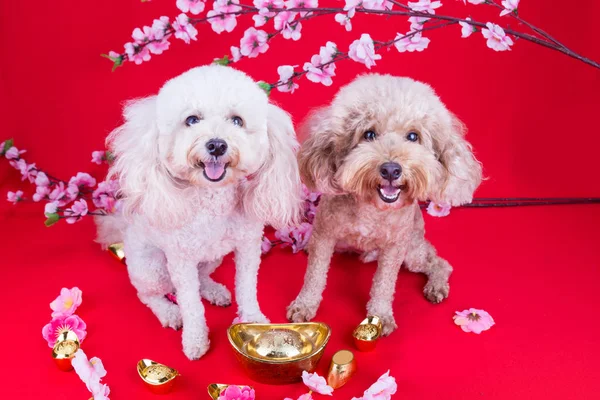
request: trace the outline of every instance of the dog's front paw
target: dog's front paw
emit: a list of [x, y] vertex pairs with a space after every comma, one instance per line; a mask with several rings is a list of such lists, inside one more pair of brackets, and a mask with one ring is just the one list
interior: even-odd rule
[[183, 351], [186, 356], [191, 360], [196, 360], [202, 357], [208, 350], [210, 346], [210, 342], [208, 336], [208, 330], [206, 329], [199, 333], [187, 331], [187, 334], [185, 327], [182, 336]]
[[181, 329], [182, 325], [182, 318], [180, 310], [178, 305], [174, 304], [170, 304], [164, 308], [163, 312], [160, 313], [160, 315], [157, 315], [163, 327], [171, 328], [175, 330]]
[[233, 324], [242, 323], [262, 323], [266, 324], [270, 323], [270, 321], [265, 315], [260, 312], [256, 312], [254, 313], [249, 313], [247, 314], [243, 313], [234, 319]]
[[425, 286], [423, 291], [424, 295], [428, 301], [435, 304], [439, 303], [448, 297], [449, 293], [449, 285], [447, 281], [441, 281], [443, 282], [429, 280]]
[[289, 321], [294, 322], [306, 322], [311, 320], [315, 317], [318, 306], [310, 305], [299, 299], [296, 299], [288, 306], [287, 311], [287, 317]]
[[214, 305], [224, 307], [230, 306], [232, 303], [232, 296], [229, 290], [223, 285], [219, 283], [212, 281], [202, 282], [201, 287], [200, 293], [201, 297], [209, 302]]
[[394, 315], [390, 315], [386, 316], [380, 317], [380, 319], [382, 323], [382, 336], [386, 336], [390, 335], [393, 331], [397, 329], [397, 325], [393, 316]]

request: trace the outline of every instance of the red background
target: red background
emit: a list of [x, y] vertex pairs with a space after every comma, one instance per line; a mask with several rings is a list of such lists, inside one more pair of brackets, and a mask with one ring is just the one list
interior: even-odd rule
[[[488, 210], [455, 210], [445, 219], [427, 218], [428, 237], [455, 268], [450, 299], [437, 306], [427, 303], [421, 295], [424, 277], [401, 272], [394, 306], [399, 329], [372, 353], [356, 353], [360, 371], [347, 386], [334, 393], [336, 400], [359, 395], [388, 368], [399, 383], [397, 399], [464, 399], [483, 398], [580, 399], [596, 397], [600, 387], [597, 362], [600, 356], [597, 283], [600, 276], [598, 244], [599, 205]], [[63, 287], [80, 286], [85, 296], [78, 313], [88, 323], [88, 336], [83, 346], [88, 355], [103, 358], [113, 399], [153, 399], [138, 379], [134, 364], [141, 358], [152, 358], [179, 369], [183, 376], [170, 398], [207, 398], [206, 387], [211, 382], [254, 384], [259, 399], [295, 398], [304, 392], [301, 384], [275, 388], [250, 382], [237, 365], [224, 333], [236, 310], [206, 306], [213, 347], [201, 361], [189, 362], [181, 352], [180, 333], [161, 328], [152, 313], [138, 301], [123, 267], [91, 241], [95, 230], [90, 219], [73, 226], [43, 227], [42, 204], [11, 205], [2, 199], [0, 206], [3, 322], [0, 337], [3, 348], [3, 398], [88, 398], [85, 387], [74, 374], [56, 370], [40, 330], [51, 316], [47, 305]], [[128, 65], [110, 73], [110, 62], [98, 56], [110, 50], [121, 50], [134, 27], [147, 24], [160, 15], [177, 16], [175, 1], [108, 0], [100, 2], [73, 1], [33, 2], [3, 1], [0, 5], [0, 62], [2, 125], [1, 139], [14, 137], [16, 146], [27, 149], [27, 159], [54, 175], [67, 178], [82, 170], [101, 176], [105, 169], [89, 163], [91, 151], [103, 148], [104, 136], [120, 122], [120, 107], [125, 99], [153, 94], [168, 78], [228, 53], [229, 46], [238, 44], [248, 18], [232, 34], [215, 35], [208, 26], [199, 27], [198, 41], [189, 46], [174, 39], [171, 50], [141, 66]], [[496, 53], [488, 49], [479, 33], [462, 41], [458, 26], [427, 34], [433, 41], [424, 53], [402, 54], [386, 50], [374, 71], [408, 76], [430, 83], [448, 105], [470, 128], [469, 136], [489, 178], [478, 191], [478, 196], [600, 196], [597, 161], [600, 72], [571, 58], [519, 40], [511, 52]], [[278, 64], [303, 64], [329, 39], [342, 49], [367, 30], [376, 40], [386, 40], [409, 29], [404, 19], [357, 18], [349, 35], [328, 16], [305, 23], [301, 42], [274, 39], [267, 54], [235, 65], [258, 80], [276, 81]], [[336, 255], [318, 319], [331, 324], [334, 334], [317, 371], [324, 375], [333, 352], [352, 347], [350, 332], [363, 317], [374, 265], [362, 266], [354, 257]], [[600, 61], [600, 28], [594, 23], [600, 4], [592, 0], [579, 0], [575, 14], [541, 0], [525, 0], [520, 8], [521, 15], [584, 55]], [[284, 321], [285, 308], [301, 288], [306, 256], [278, 249], [264, 259], [259, 281], [259, 299], [264, 312], [274, 321]], [[273, 99], [300, 121], [310, 108], [327, 103], [338, 88], [366, 69], [350, 60], [339, 64], [332, 88], [302, 80], [295, 95], [274, 92]], [[470, 307], [484, 308], [493, 315], [498, 325], [479, 336], [464, 333], [451, 323], [453, 312]], [[497, 18], [497, 11], [448, 0], [439, 13], [485, 19]], [[5, 161], [0, 161], [0, 194], [19, 188], [31, 189]], [[232, 290], [233, 268], [230, 259], [214, 275]]]

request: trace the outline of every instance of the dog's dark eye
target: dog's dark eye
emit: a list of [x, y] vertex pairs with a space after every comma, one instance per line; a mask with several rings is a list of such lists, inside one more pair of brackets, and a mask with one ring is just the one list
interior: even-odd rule
[[231, 119], [234, 125], [241, 127], [243, 127], [244, 123], [242, 118], [238, 116], [233, 116]]
[[198, 116], [192, 115], [193, 116], [189, 116], [185, 119], [185, 123], [188, 127], [189, 126], [196, 124], [200, 121], [200, 118]]
[[365, 132], [364, 135], [363, 135], [366, 140], [370, 141], [374, 140], [377, 136], [377, 135], [373, 130], [369, 130]]
[[419, 136], [416, 132], [412, 132], [412, 131], [408, 133], [406, 137], [407, 139], [408, 140], [412, 142], [417, 142], [419, 140]]

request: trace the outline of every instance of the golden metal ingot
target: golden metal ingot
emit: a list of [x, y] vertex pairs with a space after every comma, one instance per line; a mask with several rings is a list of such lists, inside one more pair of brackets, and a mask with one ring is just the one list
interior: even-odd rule
[[348, 350], [340, 350], [334, 354], [332, 359], [327, 377], [327, 384], [336, 390], [346, 384], [356, 371], [356, 360], [352, 352]]
[[176, 370], [167, 366], [148, 359], [142, 359], [137, 364], [137, 371], [141, 378], [153, 393], [162, 394], [169, 392], [171, 390], [176, 378], [180, 374]]
[[371, 351], [375, 348], [377, 341], [381, 336], [382, 328], [382, 324], [380, 318], [376, 316], [369, 316], [358, 325], [353, 332], [354, 343], [359, 351]]
[[52, 356], [59, 369], [65, 371], [69, 371], [73, 369], [71, 361], [77, 351], [80, 347], [80, 343], [77, 336], [73, 331], [67, 330], [68, 331], [61, 332], [52, 350]]
[[237, 357], [246, 373], [250, 378], [256, 381], [269, 384], [283, 384], [301, 381], [302, 371], [314, 372], [331, 334], [331, 330], [329, 326], [323, 323], [309, 323], [271, 324], [235, 324], [228, 329], [228, 337]]
[[108, 251], [118, 260], [122, 262], [124, 262], [125, 256], [124, 247], [123, 243], [115, 243], [117, 244], [112, 244], [108, 246]]
[[254, 389], [250, 386], [244, 385], [232, 385], [213, 383], [208, 386], [208, 393], [213, 400], [217, 400], [218, 398], [228, 387], [233, 386], [237, 386], [241, 389], [245, 388]]

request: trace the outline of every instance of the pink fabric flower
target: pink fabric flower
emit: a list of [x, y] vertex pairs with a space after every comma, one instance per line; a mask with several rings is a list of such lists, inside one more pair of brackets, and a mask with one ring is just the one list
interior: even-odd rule
[[279, 82], [285, 83], [283, 85], [277, 86], [277, 90], [281, 92], [288, 92], [292, 93], [300, 86], [294, 82], [293, 78], [294, 74], [294, 67], [290, 65], [284, 65], [278, 67], [277, 71], [279, 75]]
[[500, 14], [500, 16], [504, 16], [513, 12], [516, 12], [518, 8], [519, 2], [521, 0], [505, 0], [501, 2], [504, 9]]
[[32, 183], [34, 182], [37, 174], [37, 169], [36, 171], [35, 163], [29, 164], [23, 159], [18, 159], [20, 160], [16, 161], [11, 162], [11, 165], [20, 171], [22, 176], [21, 181], [28, 180]]
[[213, 9], [207, 13], [207, 17], [210, 17], [209, 21], [213, 30], [214, 31], [219, 34], [224, 31], [229, 32], [233, 31], [237, 24], [237, 16], [234, 14], [230, 14], [240, 10], [239, 0], [215, 0], [213, 4]]
[[430, 202], [427, 208], [427, 213], [432, 216], [439, 217], [444, 217], [450, 214], [451, 206], [450, 204], [444, 203], [439, 203]]
[[272, 18], [278, 13], [271, 11], [274, 9], [284, 9], [284, 0], [254, 0], [253, 3], [255, 7], [259, 10], [259, 15], [265, 17]]
[[87, 203], [84, 198], [74, 202], [72, 206], [64, 211], [64, 215], [67, 216], [66, 221], [67, 223], [72, 224], [79, 221], [83, 216], [87, 215], [88, 209]]
[[104, 160], [104, 156], [105, 152], [103, 151], [95, 151], [93, 152], [92, 153], [92, 158], [91, 162], [101, 165]]
[[[284, 2], [287, 9], [302, 8], [317, 8], [318, 6], [318, 0], [289, 0]], [[309, 12], [299, 12], [302, 17], [306, 16]]]
[[204, 0], [177, 0], [176, 5], [178, 9], [185, 13], [189, 12], [194, 15], [201, 13], [205, 9], [205, 4]]
[[146, 43], [147, 42], [152, 39], [152, 30], [149, 26], [145, 26], [141, 29], [139, 28], [135, 28], [132, 34], [132, 38], [134, 39], [134, 43], [137, 45], [141, 45]]
[[394, 377], [389, 376], [389, 370], [384, 374], [370, 387], [364, 392], [362, 397], [356, 398], [351, 399], [353, 400], [389, 400], [393, 394], [395, 394], [397, 390], [397, 384]]
[[488, 0], [463, 0], [463, 2], [465, 5], [467, 1], [472, 4], [477, 5], [481, 4], [486, 2]]
[[107, 372], [104, 367], [102, 361], [96, 357], [89, 359], [83, 350], [79, 349], [72, 360], [72, 365], [76, 373], [85, 384], [89, 391], [93, 393], [104, 394], [105, 390], [101, 391], [100, 384], [101, 379], [106, 376]]
[[263, 26], [268, 22], [269, 18], [259, 14], [258, 15], [254, 15], [252, 18], [254, 21], [254, 25], [255, 27], [259, 27]]
[[255, 391], [248, 386], [244, 386], [241, 388], [237, 386], [233, 385], [229, 386], [219, 395], [218, 400], [255, 400]]
[[422, 0], [417, 2], [409, 2], [407, 3], [410, 8], [415, 11], [428, 13], [431, 14], [435, 14], [435, 10], [443, 5], [440, 1]]
[[142, 62], [146, 62], [150, 60], [151, 56], [148, 48], [140, 46], [130, 42], [124, 44], [125, 53], [129, 61], [133, 62], [137, 65], [141, 64]]
[[13, 146], [6, 151], [4, 155], [5, 155], [6, 159], [11, 160], [20, 158], [20, 154], [22, 154], [26, 152], [26, 150], [17, 150], [19, 149]]
[[278, 230], [275, 233], [276, 238], [277, 238], [283, 242], [284, 246], [291, 245], [294, 254], [295, 253], [304, 250], [309, 240], [313, 228], [311, 224], [306, 222], [302, 222], [299, 226], [295, 227], [289, 227]]
[[[46, 199], [49, 194], [50, 194], [51, 190], [49, 186], [37, 186], [36, 189], [36, 193], [34, 193], [32, 197], [33, 201], [38, 202], [44, 199]], [[39, 178], [39, 173], [38, 176]]]
[[117, 180], [110, 180], [108, 181], [104, 181], [99, 183], [97, 189], [93, 192], [92, 197], [93, 202], [96, 207], [101, 208], [109, 212], [114, 212], [116, 204], [116, 194], [119, 188]]
[[363, 7], [374, 10], [384, 10], [386, 9], [391, 10], [393, 5], [394, 4], [387, 0], [363, 0], [362, 3]]
[[76, 175], [69, 180], [69, 185], [74, 185], [78, 187], [94, 187], [96, 184], [96, 179], [91, 176], [90, 174], [86, 173], [78, 172]]
[[170, 46], [170, 42], [168, 40], [168, 36], [165, 36], [164, 38], [160, 40], [156, 40], [156, 39], [148, 43], [147, 47], [149, 51], [153, 54], [159, 55], [163, 53], [164, 51], [168, 50]]
[[457, 311], [453, 317], [455, 324], [461, 327], [462, 330], [466, 332], [472, 332], [478, 334], [491, 328], [495, 323], [490, 314], [483, 310], [471, 308], [460, 312]]
[[198, 32], [194, 26], [190, 22], [189, 17], [185, 14], [180, 14], [173, 23], [172, 25], [175, 31], [175, 37], [182, 40], [187, 44], [189, 44], [191, 40], [195, 40]]
[[265, 254], [269, 252], [272, 248], [272, 244], [270, 240], [268, 238], [264, 237], [262, 239], [261, 246], [261, 250], [262, 254]]
[[53, 311], [51, 315], [54, 317], [65, 316], [69, 316], [73, 314], [77, 308], [81, 305], [82, 301], [82, 291], [78, 287], [74, 287], [70, 289], [64, 288], [61, 289], [60, 294], [55, 300], [50, 303], [50, 307]]
[[161, 16], [159, 19], [155, 19], [151, 28], [152, 30], [152, 35], [155, 40], [160, 40], [165, 38], [166, 32], [170, 26], [169, 17], [165, 16]]
[[[469, 23], [467, 22], [460, 21], [459, 23], [461, 27], [461, 37], [464, 38], [471, 36], [471, 34], [475, 32], [475, 27]], [[471, 22], [471, 18], [467, 17], [466, 20]]]
[[394, 45], [399, 52], [413, 52], [415, 51], [420, 52], [427, 48], [429, 43], [430, 43], [430, 39], [422, 37], [420, 33], [407, 37], [402, 37], [407, 35], [398, 33], [396, 39], [401, 38], [403, 39], [398, 40]]
[[269, 46], [267, 42], [268, 38], [268, 34], [262, 30], [257, 30], [251, 26], [245, 31], [244, 35], [241, 40], [240, 45], [240, 51], [242, 55], [252, 58], [257, 57], [260, 53], [264, 53], [268, 50]]
[[49, 194], [48, 197], [51, 201], [56, 202], [58, 206], [63, 206], [72, 201], [74, 199], [70, 197], [70, 193], [66, 190], [63, 182], [59, 182]]
[[338, 13], [334, 16], [335, 21], [337, 22], [345, 28], [348, 32], [352, 30], [351, 16], [349, 18], [348, 14]]
[[303, 383], [311, 390], [320, 394], [327, 395], [331, 395], [333, 391], [333, 388], [327, 384], [325, 378], [320, 376], [316, 373], [309, 373], [306, 371], [302, 371], [302, 377]]
[[509, 50], [513, 43], [512, 39], [507, 35], [505, 33], [503, 29], [499, 25], [490, 22], [486, 23], [487, 29], [482, 29], [482, 34], [487, 40], [487, 46], [492, 49], [496, 51], [504, 51]]
[[90, 391], [92, 394], [92, 399], [95, 400], [109, 400], [110, 389], [109, 389], [108, 385], [104, 384], [102, 384], [99, 382], [94, 381], [89, 385], [91, 386]]
[[423, 25], [429, 20], [429, 18], [423, 17], [414, 16], [407, 19], [410, 23], [410, 32], [423, 29]]
[[284, 38], [287, 39], [299, 40], [301, 36], [301, 29], [302, 27], [300, 22], [293, 23], [297, 13], [288, 11], [283, 11], [274, 16], [274, 28], [279, 31], [281, 31]]
[[45, 205], [45, 207], [44, 212], [46, 216], [49, 214], [53, 214], [57, 212], [58, 207], [57, 203], [53, 202], [50, 202]]
[[235, 46], [231, 46], [230, 49], [232, 56], [232, 61], [235, 62], [239, 61], [240, 60], [242, 56], [240, 50], [240, 48]]
[[381, 55], [375, 54], [374, 43], [372, 39], [369, 34], [362, 34], [360, 39], [353, 42], [350, 46], [348, 54], [351, 59], [357, 62], [362, 63], [366, 65], [369, 70], [372, 66], [376, 65], [375, 61], [381, 59]]
[[362, 4], [363, 5], [367, 8], [371, 8], [369, 7], [365, 6], [363, 0], [346, 0], [345, 3], [344, 9], [348, 14], [348, 18], [352, 18], [355, 14], [355, 9]]
[[69, 316], [61, 316], [53, 318], [50, 322], [43, 327], [42, 332], [43, 338], [47, 341], [49, 348], [53, 348], [59, 335], [65, 331], [70, 330], [74, 332], [78, 338], [80, 343], [85, 339], [87, 334], [85, 322], [78, 316], [74, 314]]
[[14, 192], [10, 191], [7, 192], [7, 201], [11, 202], [14, 204], [22, 200], [23, 193], [24, 192], [19, 190], [19, 191]]
[[317, 83], [321, 83], [326, 86], [330, 86], [332, 83], [332, 77], [335, 76], [335, 63], [332, 63], [325, 66], [321, 66], [326, 62], [322, 60], [320, 55], [313, 55], [310, 63], [306, 62], [303, 67], [304, 70], [307, 71], [306, 77], [311, 81]]
[[51, 183], [50, 182], [47, 176], [44, 172], [39, 171], [36, 176], [35, 183], [38, 186], [47, 186]]

